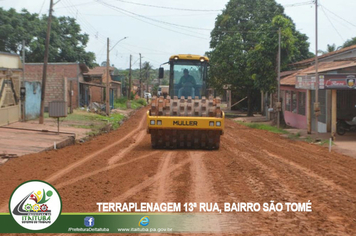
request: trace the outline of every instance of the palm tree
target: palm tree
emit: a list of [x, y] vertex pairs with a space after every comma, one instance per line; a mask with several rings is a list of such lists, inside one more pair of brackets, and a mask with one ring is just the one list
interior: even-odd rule
[[327, 49], [326, 51], [320, 50], [318, 50], [318, 53], [323, 54], [325, 54], [336, 51], [342, 48], [341, 46], [336, 46], [335, 42], [334, 44], [330, 45], [330, 44], [327, 45]]

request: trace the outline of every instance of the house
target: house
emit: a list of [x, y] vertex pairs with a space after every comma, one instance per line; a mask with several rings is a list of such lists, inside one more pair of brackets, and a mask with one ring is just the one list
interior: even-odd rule
[[21, 100], [20, 87], [21, 81], [23, 77], [23, 72], [22, 65], [19, 55], [15, 54], [0, 52], [0, 126], [19, 121], [21, 118]]
[[[318, 56], [318, 61], [321, 62], [328, 62], [340, 60], [350, 58], [355, 58], [356, 56], [356, 44], [352, 46], [348, 47], [328, 53]], [[304, 60], [291, 64], [292, 67], [296, 69], [304, 69], [315, 64], [315, 57]]]
[[[108, 81], [107, 76], [107, 68], [104, 66], [100, 66], [89, 70], [87, 73], [84, 73], [84, 81], [81, 82], [81, 91], [84, 91], [81, 94], [81, 98], [83, 102], [81, 105], [84, 106], [88, 106], [92, 102], [105, 103], [106, 98], [105, 92], [107, 81]], [[113, 101], [117, 98], [121, 97], [122, 92], [121, 86], [121, 82], [116, 80], [122, 78], [117, 76], [113, 75], [115, 68], [113, 67], [109, 67], [109, 71], [110, 77], [109, 79], [110, 83], [110, 103], [113, 107]]]
[[[89, 71], [88, 67], [85, 64], [76, 62], [70, 63], [65, 63], [61, 62], [59, 63], [48, 63], [47, 70], [46, 90], [45, 97], [45, 111], [48, 111], [48, 106], [49, 102], [59, 100], [67, 102], [68, 106], [73, 109], [80, 107], [81, 102], [81, 97], [80, 84], [83, 80], [83, 74]], [[41, 88], [43, 71], [43, 63], [26, 63], [25, 66], [26, 99], [26, 108], [30, 109], [32, 107], [38, 107], [40, 103], [40, 97], [41, 91], [38, 90]], [[36, 118], [40, 111], [36, 108], [32, 113], [26, 115], [27, 119]], [[34, 95], [31, 100], [26, 97]]]
[[311, 66], [305, 69], [300, 70], [282, 79], [280, 83], [281, 87], [282, 108], [286, 124], [290, 126], [302, 129], [307, 129], [309, 133], [317, 130], [321, 133], [331, 132], [332, 136], [335, 137], [337, 119], [348, 119], [356, 116], [356, 58], [350, 58], [340, 59], [333, 61], [326, 61], [319, 63], [318, 67], [319, 81], [318, 98], [320, 105], [320, 113], [318, 117], [318, 125], [316, 122], [316, 117], [314, 113], [314, 105], [316, 93], [316, 86], [315, 65]]

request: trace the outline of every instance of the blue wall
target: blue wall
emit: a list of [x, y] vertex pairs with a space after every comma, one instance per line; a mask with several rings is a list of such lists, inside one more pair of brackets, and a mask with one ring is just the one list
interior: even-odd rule
[[40, 113], [41, 97], [41, 83], [39, 82], [31, 82], [25, 81], [26, 94], [25, 109], [25, 114], [26, 120], [29, 120], [38, 118]]

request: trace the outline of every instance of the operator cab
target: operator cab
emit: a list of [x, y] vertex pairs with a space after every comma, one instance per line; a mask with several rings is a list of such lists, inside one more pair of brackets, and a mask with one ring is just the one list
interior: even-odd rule
[[[170, 57], [169, 61], [170, 67], [169, 90], [169, 95], [172, 97], [176, 96], [180, 99], [183, 95], [186, 99], [189, 97], [195, 98], [196, 97], [202, 98], [202, 96], [206, 96], [207, 66], [208, 66], [209, 58], [195, 55], [185, 54], [175, 55]], [[159, 78], [163, 78], [163, 68], [160, 68]]]

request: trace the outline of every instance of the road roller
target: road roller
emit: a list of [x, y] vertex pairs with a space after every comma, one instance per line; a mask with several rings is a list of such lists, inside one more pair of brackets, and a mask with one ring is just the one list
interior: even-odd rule
[[[175, 149], [180, 148], [191, 149], [219, 149], [220, 143], [220, 137], [224, 132], [224, 123], [225, 115], [221, 108], [221, 99], [218, 97], [209, 96], [207, 88], [209, 58], [205, 56], [186, 54], [178, 54], [170, 57], [168, 62], [164, 63], [170, 65], [169, 78], [169, 94], [166, 98], [154, 96], [151, 101], [151, 106], [147, 114], [147, 131], [151, 136], [151, 144], [153, 149]], [[159, 78], [164, 78], [164, 70], [162, 66], [159, 69]]]

